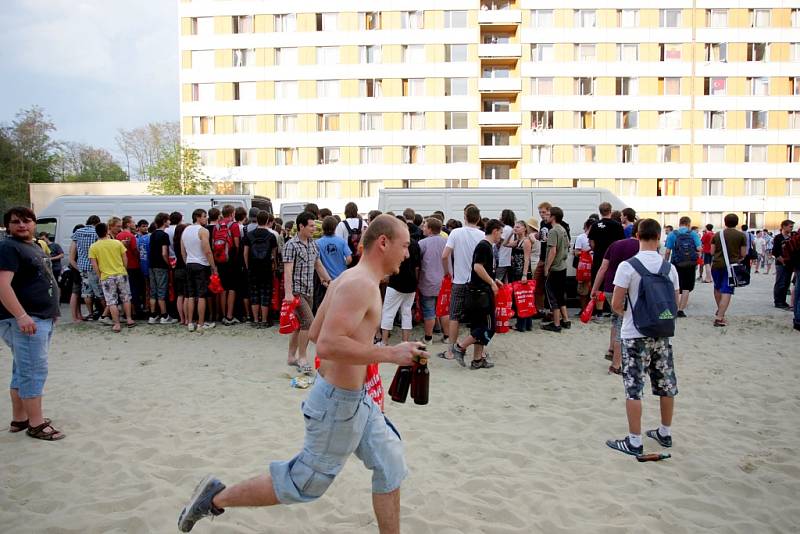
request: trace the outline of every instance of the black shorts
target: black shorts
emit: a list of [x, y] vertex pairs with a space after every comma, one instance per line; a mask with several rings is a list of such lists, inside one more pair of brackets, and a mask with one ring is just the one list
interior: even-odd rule
[[271, 306], [273, 283], [273, 275], [271, 270], [253, 268], [251, 264], [251, 268], [248, 272], [248, 275], [246, 279], [249, 285], [248, 290], [251, 305], [255, 305], [267, 307]]
[[550, 271], [545, 282], [545, 286], [548, 300], [551, 306], [551, 310], [555, 310], [562, 306], [566, 306], [566, 269], [558, 271]]
[[176, 297], [182, 297], [186, 296], [187, 274], [186, 268], [175, 268], [173, 272], [173, 287], [174, 293]]
[[207, 294], [211, 271], [210, 267], [201, 264], [189, 263], [186, 269], [186, 275], [185, 296], [189, 298], [204, 298]]
[[236, 290], [239, 284], [239, 278], [241, 278], [241, 271], [236, 263], [232, 261], [219, 264], [217, 266], [219, 276], [223, 289], [226, 291]]
[[469, 317], [470, 334], [475, 340], [475, 344], [485, 346], [491, 341], [496, 329], [496, 317], [494, 295], [492, 291], [488, 289], [471, 289], [467, 286], [468, 294], [466, 300], [466, 306], [465, 315]]
[[696, 265], [686, 267], [680, 267], [676, 266], [679, 282], [679, 287], [681, 291], [693, 291], [695, 286]]

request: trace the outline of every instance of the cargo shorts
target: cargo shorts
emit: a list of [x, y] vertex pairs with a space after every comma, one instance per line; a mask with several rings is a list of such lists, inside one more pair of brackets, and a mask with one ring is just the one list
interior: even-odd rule
[[316, 380], [301, 408], [305, 423], [305, 437], [302, 451], [289, 461], [273, 462], [269, 467], [274, 489], [279, 502], [286, 504], [310, 502], [322, 496], [342, 469], [350, 455], [354, 453], [372, 472], [372, 492], [378, 494], [389, 493], [399, 488], [407, 473], [403, 450], [403, 445], [398, 432], [368, 395], [365, 388], [357, 391], [341, 389], [329, 384], [321, 375], [317, 375]]
[[673, 352], [669, 338], [644, 338], [622, 339], [622, 371], [623, 381], [627, 400], [641, 400], [644, 387], [645, 375], [649, 374], [653, 394], [662, 397], [674, 397], [678, 394], [677, 381], [674, 369]]

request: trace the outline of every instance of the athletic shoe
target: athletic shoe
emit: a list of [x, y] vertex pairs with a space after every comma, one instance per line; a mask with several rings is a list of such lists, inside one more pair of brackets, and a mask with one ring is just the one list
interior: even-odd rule
[[226, 318], [222, 318], [222, 323], [226, 326], [233, 326], [231, 325], [239, 324], [239, 320], [235, 318], [230, 319]]
[[775, 308], [782, 309], [791, 309], [791, 307], [786, 303], [777, 303], [779, 304], [775, 304]]
[[452, 345], [452, 352], [456, 361], [463, 367], [466, 367], [465, 358], [465, 351], [456, 344]]
[[571, 327], [571, 321], [561, 321], [561, 327], [565, 329], [570, 329]]
[[188, 326], [188, 330], [189, 332], [193, 332], [196, 331], [196, 327], [195, 323], [189, 323]]
[[213, 498], [220, 492], [225, 489], [225, 485], [211, 475], [207, 475], [196, 487], [192, 496], [187, 504], [183, 509], [179, 517], [178, 524], [180, 532], [190, 532], [194, 526], [196, 522], [205, 517], [213, 516], [217, 516], [223, 513], [225, 509], [217, 508], [213, 505]]
[[471, 370], [475, 370], [485, 368], [483, 369], [488, 369], [493, 368], [495, 364], [491, 362], [485, 358], [481, 358], [480, 360], [473, 360], [470, 366]]
[[102, 316], [97, 322], [104, 325], [109, 326], [113, 324], [113, 322], [111, 318], [106, 316]]
[[158, 317], [151, 316], [148, 320], [148, 324], [153, 325], [158, 323]]
[[687, 317], [686, 313], [682, 310], [678, 310], [677, 313], [677, 317], [680, 318], [685, 318]]
[[559, 333], [563, 330], [561, 326], [557, 326], [553, 323], [548, 323], [541, 326], [542, 330], [554, 332]]
[[178, 322], [178, 320], [169, 316], [165, 317], [162, 317], [159, 322], [159, 324], [165, 325], [170, 324], [174, 324]]
[[606, 441], [606, 445], [611, 448], [630, 455], [637, 456], [643, 454], [643, 446], [635, 447], [631, 445], [629, 437], [627, 437], [621, 440], [610, 440]]
[[204, 323], [202, 326], [203, 329], [206, 330], [215, 328], [216, 324], [215, 322], [211, 322], [207, 323]]
[[662, 446], [666, 448], [672, 447], [672, 436], [661, 436], [657, 428], [653, 430], [646, 431], [647, 436], [655, 440]]

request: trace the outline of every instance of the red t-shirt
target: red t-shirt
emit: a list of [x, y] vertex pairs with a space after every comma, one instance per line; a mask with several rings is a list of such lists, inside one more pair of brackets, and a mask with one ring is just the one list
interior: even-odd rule
[[134, 234], [127, 230], [123, 230], [117, 234], [117, 240], [122, 241], [126, 248], [127, 262], [127, 269], [136, 269], [140, 268], [139, 253], [138, 251], [136, 238]]
[[703, 254], [711, 254], [711, 247], [712, 241], [714, 234], [714, 232], [705, 231], [701, 238], [702, 248]]

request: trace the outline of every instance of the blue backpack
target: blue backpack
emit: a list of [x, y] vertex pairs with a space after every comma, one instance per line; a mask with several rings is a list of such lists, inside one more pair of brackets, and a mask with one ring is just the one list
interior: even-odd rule
[[664, 261], [658, 273], [652, 273], [635, 257], [627, 261], [641, 277], [637, 300], [632, 310], [632, 316], [635, 327], [644, 336], [654, 338], [674, 337], [677, 306], [675, 295], [675, 288], [670, 278], [671, 265]]
[[691, 232], [683, 232], [677, 234], [673, 247], [671, 258], [672, 263], [679, 267], [694, 267], [697, 265], [698, 255], [693, 233]]

